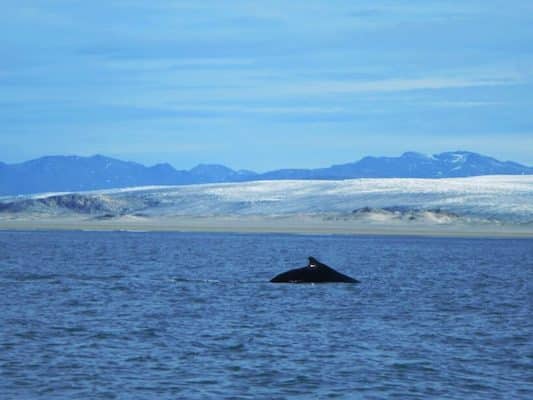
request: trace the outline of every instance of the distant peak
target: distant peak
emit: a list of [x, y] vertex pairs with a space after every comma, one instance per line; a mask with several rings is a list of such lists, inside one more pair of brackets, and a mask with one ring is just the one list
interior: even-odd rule
[[444, 152], [442, 153], [436, 154], [436, 156], [447, 156], [445, 155], [451, 156], [456, 155], [467, 156], [474, 155], [478, 155], [480, 154], [468, 151], [459, 150], [457, 151]]
[[[446, 152], [434, 155], [435, 158], [444, 161], [454, 163], [465, 163], [470, 159], [474, 157], [482, 157], [479, 154], [467, 151], [454, 151], [450, 152]], [[490, 159], [490, 157], [482, 156], [487, 159]]]
[[[95, 154], [95, 155], [88, 157], [79, 157], [81, 158], [85, 158], [93, 160], [102, 161], [123, 161], [118, 159], [106, 156], [99, 154]], [[127, 162], [129, 161], [125, 161], [123, 162]]]
[[157, 163], [152, 166], [152, 168], [174, 168], [168, 163]]
[[432, 158], [431, 157], [425, 154], [417, 152], [413, 152], [412, 151], [408, 152], [404, 152], [401, 156], [403, 158], [414, 158], [419, 159], [424, 158], [422, 159], [430, 158]]
[[220, 171], [234, 171], [230, 169], [230, 168], [220, 164], [198, 164], [198, 165], [194, 167], [189, 171], [195, 173], [209, 171], [217, 170]]
[[171, 165], [168, 163], [159, 163], [149, 167], [152, 170], [161, 171], [161, 172], [165, 171], [166, 172], [171, 171], [175, 171], [175, 168]]

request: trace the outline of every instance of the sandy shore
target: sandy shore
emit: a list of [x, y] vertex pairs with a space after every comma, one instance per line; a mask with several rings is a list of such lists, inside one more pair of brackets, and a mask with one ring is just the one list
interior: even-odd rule
[[259, 217], [255, 216], [237, 217], [226, 216], [202, 217], [142, 218], [129, 216], [104, 220], [68, 217], [60, 218], [24, 218], [0, 219], [0, 230], [75, 230], [114, 231], [118, 230], [139, 231], [216, 232], [256, 233], [330, 234], [397, 235], [463, 237], [484, 237], [533, 238], [533, 226], [490, 224], [469, 225], [465, 224], [427, 224], [404, 222], [382, 224], [348, 220], [329, 220], [317, 217], [303, 216], [277, 217]]

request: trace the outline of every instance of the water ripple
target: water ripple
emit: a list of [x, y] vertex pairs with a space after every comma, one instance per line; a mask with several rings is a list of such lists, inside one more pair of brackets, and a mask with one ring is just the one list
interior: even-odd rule
[[[533, 399], [533, 319], [533, 241], [525, 240], [433, 239], [417, 238], [151, 233], [31, 232], [0, 232], [0, 286], [4, 293], [0, 318], [0, 398], [36, 398], [287, 399], [365, 398]], [[363, 281], [360, 285], [273, 285], [267, 281], [278, 272], [304, 264], [310, 254]]]

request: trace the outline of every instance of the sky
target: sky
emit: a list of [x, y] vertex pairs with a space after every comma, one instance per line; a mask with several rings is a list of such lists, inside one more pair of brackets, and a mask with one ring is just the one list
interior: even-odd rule
[[533, 2], [529, 0], [393, 1], [287, 0], [243, 1], [86, 0], [25, 1], [1, 2], [0, 8], [0, 162], [15, 163], [46, 155], [69, 154], [86, 155], [101, 154], [150, 165], [165, 161], [182, 170], [200, 163], [220, 163], [234, 168], [261, 171], [285, 167], [309, 168], [354, 161], [366, 155], [399, 155], [406, 150], [430, 154], [454, 150], [469, 150], [533, 165]]

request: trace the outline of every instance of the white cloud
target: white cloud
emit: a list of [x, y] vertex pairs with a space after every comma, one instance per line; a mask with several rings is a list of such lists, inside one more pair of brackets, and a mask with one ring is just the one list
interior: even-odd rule
[[286, 86], [284, 90], [289, 93], [302, 95], [321, 94], [341, 94], [381, 92], [396, 92], [418, 90], [431, 90], [472, 87], [501, 85], [515, 82], [513, 78], [502, 77], [481, 79], [471, 78], [424, 77], [423, 78], [401, 79], [390, 79], [367, 81], [326, 81], [305, 83]]

